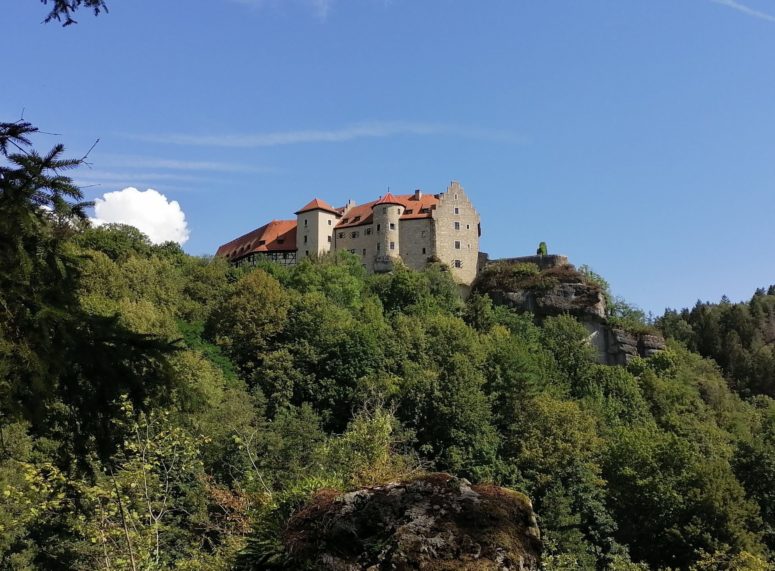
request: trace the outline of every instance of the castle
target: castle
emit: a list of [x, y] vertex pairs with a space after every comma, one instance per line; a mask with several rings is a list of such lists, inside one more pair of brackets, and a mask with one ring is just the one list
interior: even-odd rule
[[425, 194], [418, 190], [412, 194], [398, 195], [388, 193], [376, 200], [360, 205], [350, 201], [343, 207], [335, 208], [317, 197], [297, 211], [295, 220], [274, 220], [219, 247], [216, 254], [235, 264], [253, 264], [266, 260], [293, 266], [305, 257], [316, 257], [332, 251], [347, 251], [359, 257], [367, 272], [388, 272], [398, 260], [411, 269], [423, 269], [429, 262], [440, 261], [448, 266], [456, 282], [469, 287], [478, 273], [480, 225], [480, 217], [459, 182], [453, 181], [443, 194]]

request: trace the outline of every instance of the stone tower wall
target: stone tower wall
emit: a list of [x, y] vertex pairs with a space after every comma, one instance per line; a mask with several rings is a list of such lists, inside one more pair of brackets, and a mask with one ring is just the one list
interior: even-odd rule
[[480, 219], [478, 213], [467, 196], [462, 186], [454, 180], [445, 193], [441, 194], [439, 204], [433, 212], [434, 230], [435, 254], [441, 261], [449, 266], [456, 281], [461, 284], [470, 285], [477, 276], [479, 249], [479, 227]]
[[298, 260], [308, 257], [315, 257], [326, 253], [332, 250], [334, 228], [337, 222], [337, 216], [321, 209], [297, 214], [297, 238]]

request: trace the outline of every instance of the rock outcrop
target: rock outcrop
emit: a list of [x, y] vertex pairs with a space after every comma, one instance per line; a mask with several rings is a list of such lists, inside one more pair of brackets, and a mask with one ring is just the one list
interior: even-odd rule
[[650, 334], [629, 332], [622, 329], [610, 326], [606, 321], [588, 320], [581, 321], [589, 333], [589, 342], [597, 350], [599, 363], [614, 365], [626, 365], [635, 357], [647, 358], [666, 348], [665, 340], [662, 336]]
[[527, 496], [508, 489], [487, 485], [471, 485], [468, 481], [445, 474], [431, 474], [408, 481], [341, 494], [331, 490], [319, 492], [306, 507], [291, 517], [284, 536], [285, 548], [291, 559], [291, 568], [310, 568], [334, 571], [379, 570], [492, 570], [537, 571], [540, 567], [540, 536], [532, 506]]
[[[548, 317], [566, 314], [576, 317], [585, 327], [589, 333], [589, 342], [598, 351], [598, 362], [611, 365], [625, 365], [634, 357], [649, 357], [665, 349], [664, 337], [652, 333], [630, 332], [611, 324], [606, 316], [606, 304], [604, 292], [597, 283], [591, 282], [562, 256], [528, 257], [499, 260], [486, 267], [481, 273], [475, 289], [490, 296], [496, 304], [504, 305], [521, 312], [531, 312], [540, 321]], [[535, 262], [545, 259], [542, 266]]]
[[543, 291], [529, 290], [505, 291], [494, 291], [490, 293], [495, 303], [506, 305], [520, 311], [530, 311], [541, 318], [568, 313], [583, 319], [588, 318], [605, 320], [605, 298], [598, 288], [582, 283], [559, 283]]

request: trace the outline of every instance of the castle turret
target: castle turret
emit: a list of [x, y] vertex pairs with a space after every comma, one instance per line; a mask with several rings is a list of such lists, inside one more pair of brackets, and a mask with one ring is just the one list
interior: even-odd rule
[[388, 193], [373, 205], [373, 221], [377, 237], [377, 249], [374, 268], [375, 272], [386, 272], [393, 270], [393, 262], [400, 257], [399, 226], [399, 221], [405, 207], [392, 193]]
[[316, 198], [295, 213], [297, 217], [297, 256], [299, 260], [308, 257], [316, 257], [331, 251], [334, 228], [340, 215], [338, 211], [324, 201]]

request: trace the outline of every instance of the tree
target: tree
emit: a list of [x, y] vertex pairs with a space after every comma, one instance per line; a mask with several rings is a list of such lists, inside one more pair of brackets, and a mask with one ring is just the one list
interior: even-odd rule
[[537, 249], [536, 254], [540, 256], [544, 256], [548, 255], [548, 250], [546, 242], [542, 241], [539, 245]]
[[226, 352], [238, 365], [246, 378], [250, 378], [255, 370], [260, 367], [265, 354], [284, 327], [290, 305], [290, 297], [278, 281], [262, 270], [258, 269], [241, 278], [236, 284], [232, 292], [222, 300], [214, 310], [208, 322], [207, 329], [210, 338]]
[[48, 5], [50, 1], [52, 6], [45, 20], [46, 23], [55, 20], [62, 23], [64, 27], [77, 23], [73, 18], [73, 13], [82, 8], [91, 9], [96, 16], [103, 12], [109, 12], [105, 0], [40, 0], [44, 5]]

